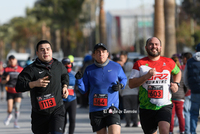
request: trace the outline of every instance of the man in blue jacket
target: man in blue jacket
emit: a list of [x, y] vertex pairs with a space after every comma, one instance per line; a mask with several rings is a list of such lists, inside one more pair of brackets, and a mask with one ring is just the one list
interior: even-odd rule
[[94, 64], [90, 65], [86, 68], [82, 79], [82, 75], [79, 71], [75, 76], [76, 78], [79, 91], [83, 94], [87, 92], [89, 92], [89, 104], [90, 120], [93, 131], [94, 132], [107, 134], [107, 132], [106, 128], [108, 127], [108, 133], [120, 134], [121, 127], [120, 126], [120, 118], [119, 114], [124, 111], [120, 111], [118, 107], [119, 105], [119, 90], [124, 88], [126, 84], [127, 80], [127, 78], [121, 66], [117, 63], [109, 60], [108, 58], [109, 52], [108, 53], [106, 46], [102, 43], [100, 43], [95, 45], [93, 52], [93, 56], [95, 60]]

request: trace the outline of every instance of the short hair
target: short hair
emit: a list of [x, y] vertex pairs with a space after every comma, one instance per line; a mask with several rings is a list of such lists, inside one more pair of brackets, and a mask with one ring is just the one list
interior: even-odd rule
[[45, 40], [42, 40], [38, 42], [36, 46], [36, 51], [38, 51], [39, 45], [44, 44], [50, 44], [51, 48], [52, 47], [51, 43], [49, 41]]
[[[147, 45], [149, 40], [153, 38], [155, 37], [151, 37], [152, 38], [148, 38], [146, 42], [146, 47]], [[160, 44], [161, 47], [162, 45], [161, 44], [161, 40], [157, 37], [154, 38], [157, 38], [159, 40]]]
[[187, 60], [191, 58], [192, 58], [192, 53], [188, 52], [184, 52], [186, 53], [182, 53], [182, 58], [186, 58]]
[[127, 55], [129, 53], [126, 51], [120, 51], [120, 55]]

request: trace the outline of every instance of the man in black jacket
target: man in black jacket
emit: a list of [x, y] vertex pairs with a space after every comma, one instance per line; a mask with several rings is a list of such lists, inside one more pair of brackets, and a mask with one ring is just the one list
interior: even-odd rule
[[52, 57], [52, 52], [51, 45], [47, 40], [43, 40], [37, 43], [36, 49], [36, 53], [38, 57], [36, 59], [33, 63], [28, 66], [19, 74], [16, 86], [16, 91], [21, 92], [30, 91], [31, 96], [32, 112], [31, 116], [32, 120], [32, 130], [34, 134], [46, 134], [50, 132], [53, 134], [61, 134], [65, 131], [63, 130], [64, 126], [64, 111], [63, 102], [62, 98], [67, 98], [68, 94], [67, 87], [69, 81], [69, 77], [66, 69], [63, 64]]

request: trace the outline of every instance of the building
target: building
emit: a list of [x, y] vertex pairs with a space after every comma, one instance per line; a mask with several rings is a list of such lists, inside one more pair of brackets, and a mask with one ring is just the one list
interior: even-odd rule
[[108, 11], [106, 14], [107, 36], [107, 41], [109, 52], [113, 53], [118, 51], [123, 50], [135, 51], [140, 53], [141, 49], [144, 49], [144, 44], [139, 44], [139, 40], [144, 40], [145, 42], [147, 38], [153, 36], [153, 26], [154, 8], [153, 6], [145, 5], [144, 5], [137, 8], [133, 9], [116, 10]]

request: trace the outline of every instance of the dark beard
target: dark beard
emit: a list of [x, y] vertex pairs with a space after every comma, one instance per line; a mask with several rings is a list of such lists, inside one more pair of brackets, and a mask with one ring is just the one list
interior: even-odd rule
[[153, 56], [151, 57], [156, 57], [160, 55], [161, 52], [158, 51], [156, 54], [153, 53], [149, 50], [147, 50], [148, 55]]

